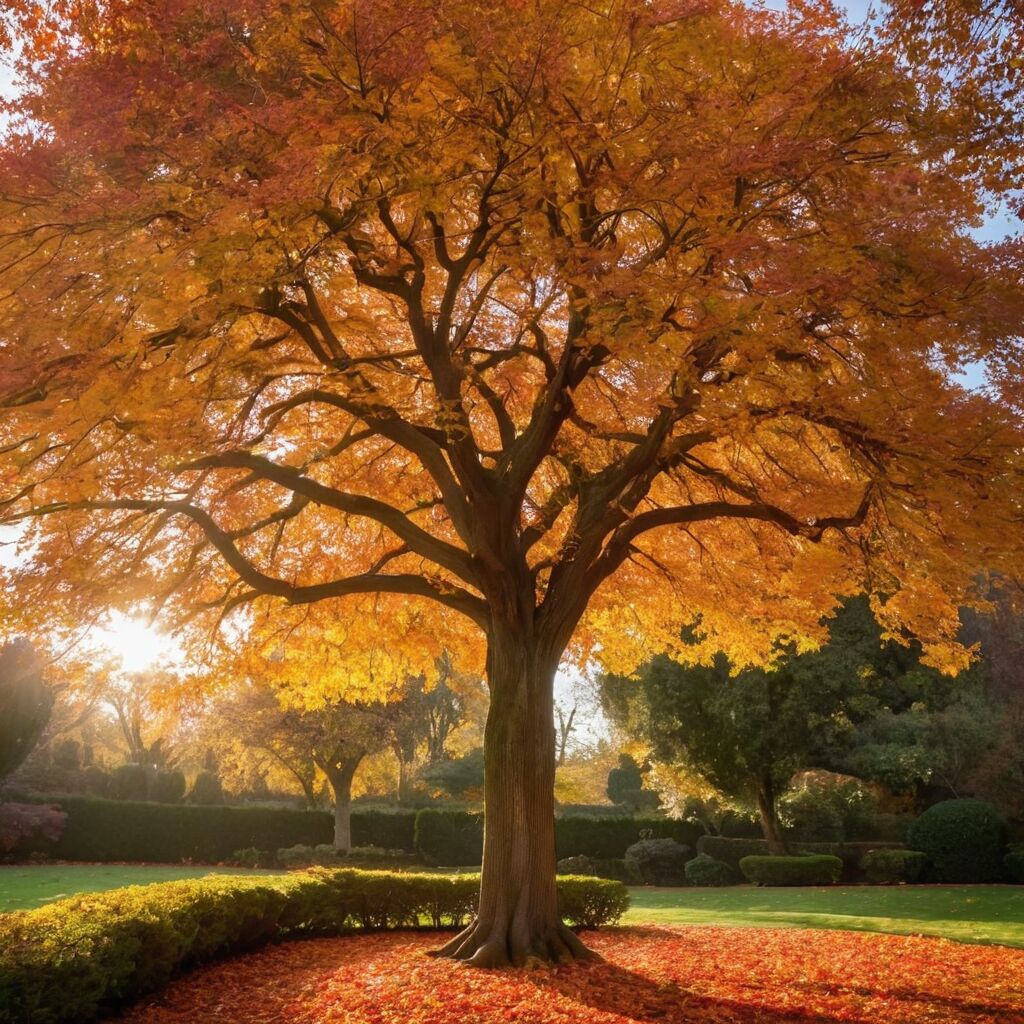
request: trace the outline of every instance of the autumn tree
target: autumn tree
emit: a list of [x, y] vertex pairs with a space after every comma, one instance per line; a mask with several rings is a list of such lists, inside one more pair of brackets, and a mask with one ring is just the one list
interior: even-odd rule
[[0, 783], [15, 770], [31, 753], [50, 720], [53, 704], [52, 692], [42, 678], [42, 666], [39, 658], [30, 643], [21, 638], [0, 648]]
[[[705, 652], [723, 648], [737, 665], [771, 661], [779, 637], [804, 648], [821, 642], [839, 595], [868, 589], [887, 630], [916, 633], [934, 664], [960, 666], [956, 607], [976, 602], [977, 572], [1020, 573], [1021, 247], [981, 245], [970, 238], [987, 198], [1009, 190], [1019, 168], [1021, 72], [1002, 42], [1021, 22], [1015, 3], [993, 29], [990, 5], [901, 3], [874, 38], [850, 37], [829, 3], [807, 0], [783, 15], [724, 0], [614, 0], [588, 7], [557, 0], [482, 4], [477, 0], [54, 0], [9, 2], [23, 84], [0, 156], [0, 519], [23, 524], [30, 563], [7, 572], [3, 611], [28, 630], [81, 616], [83, 608], [148, 600], [170, 620], [215, 625], [234, 611], [224, 642], [262, 648], [287, 633], [322, 653], [324, 672], [304, 675], [311, 699], [375, 698], [449, 649], [464, 667], [484, 666], [491, 696], [486, 733], [486, 830], [478, 916], [443, 952], [481, 966], [586, 955], [558, 917], [555, 886], [553, 677], [562, 657], [627, 670], [699, 616]], [[949, 371], [987, 359], [993, 391], [967, 393]], [[952, 73], [930, 54], [957, 53]]]

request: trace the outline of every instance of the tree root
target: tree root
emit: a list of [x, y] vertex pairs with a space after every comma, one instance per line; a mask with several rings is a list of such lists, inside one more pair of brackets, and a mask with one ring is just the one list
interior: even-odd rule
[[453, 959], [474, 967], [489, 969], [512, 967], [521, 968], [563, 963], [600, 960], [599, 955], [589, 949], [575, 933], [561, 922], [531, 934], [528, 930], [515, 927], [501, 929], [485, 926], [477, 919], [441, 948], [430, 952], [433, 957]]

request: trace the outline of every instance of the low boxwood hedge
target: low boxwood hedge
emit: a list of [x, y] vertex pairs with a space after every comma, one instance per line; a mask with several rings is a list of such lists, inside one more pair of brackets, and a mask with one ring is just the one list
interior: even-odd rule
[[745, 856], [739, 863], [740, 870], [749, 881], [757, 885], [772, 886], [817, 886], [834, 884], [839, 881], [842, 870], [842, 861], [837, 857], [825, 854], [802, 856]]
[[870, 851], [863, 856], [861, 863], [861, 868], [867, 881], [873, 884], [911, 884], [924, 882], [928, 868], [928, 859], [926, 855], [918, 851], [902, 849], [879, 849]]
[[[411, 874], [320, 869], [280, 876], [246, 877], [227, 876], [133, 887], [65, 899], [42, 909], [0, 915], [0, 1024], [87, 1024], [104, 1013], [161, 987], [179, 970], [220, 956], [243, 951], [272, 940], [404, 927], [457, 927], [467, 920], [476, 904], [479, 880], [476, 875]], [[628, 906], [628, 893], [619, 882], [570, 876], [557, 879], [562, 917], [573, 927], [595, 927], [617, 920]]]
[[[857, 882], [865, 880], [861, 866], [864, 855], [873, 850], [901, 848], [902, 844], [893, 842], [848, 841], [839, 843], [807, 843], [789, 842], [789, 849], [792, 854], [825, 854], [837, 857], [842, 861], [843, 867], [841, 878], [845, 882]], [[768, 855], [767, 843], [762, 839], [743, 839], [704, 835], [697, 841], [697, 852], [725, 862], [738, 871], [742, 857]]]

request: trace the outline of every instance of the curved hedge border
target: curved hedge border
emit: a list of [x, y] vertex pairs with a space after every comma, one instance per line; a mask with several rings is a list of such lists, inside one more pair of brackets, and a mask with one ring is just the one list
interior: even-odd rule
[[[467, 920], [476, 904], [479, 876], [394, 873], [344, 870], [320, 870], [259, 878], [227, 876], [133, 887], [65, 899], [42, 909], [0, 915], [0, 1023], [5, 1024], [87, 1024], [100, 1014], [162, 987], [180, 969], [278, 939], [342, 934], [359, 930], [459, 926]], [[570, 876], [557, 879], [562, 915], [571, 926], [592, 927], [616, 921], [628, 906], [629, 896], [621, 882]]]

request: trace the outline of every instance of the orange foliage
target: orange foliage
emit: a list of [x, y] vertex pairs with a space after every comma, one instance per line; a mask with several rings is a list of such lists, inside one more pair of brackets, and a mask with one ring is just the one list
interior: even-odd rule
[[[21, 0], [7, 6], [23, 48], [24, 94], [7, 108], [13, 125], [0, 154], [0, 522], [25, 522], [30, 561], [5, 573], [2, 611], [12, 630], [75, 621], [91, 606], [152, 601], [177, 622], [217, 623], [225, 613], [247, 607], [227, 642], [251, 629], [253, 656], [323, 696], [378, 694], [409, 672], [430, 671], [444, 647], [480, 669], [483, 636], [505, 622], [580, 660], [596, 652], [615, 670], [630, 669], [650, 648], [676, 648], [679, 624], [699, 620], [709, 649], [724, 648], [739, 665], [770, 660], [778, 637], [814, 646], [839, 596], [868, 588], [888, 629], [917, 633], [932, 664], [959, 669], [956, 606], [973, 602], [981, 570], [1019, 577], [1022, 427], [1021, 244], [984, 247], [969, 236], [986, 202], [1012, 186], [1021, 144], [1017, 4], [998, 23], [972, 20], [973, 5], [905, 3], [875, 39], [852, 39], [829, 3], [805, 2], [783, 15], [721, 0], [614, 0], [595, 8], [548, 0], [493, 5], [471, 0], [207, 0], [55, 0], [44, 7]], [[981, 358], [990, 361], [994, 392], [967, 392], [949, 373]], [[968, 40], [973, 48], [952, 74], [935, 58]], [[273, 660], [287, 636], [294, 665]], [[325, 668], [309, 679], [307, 654]]]

